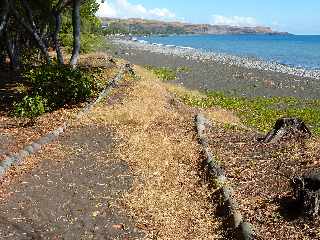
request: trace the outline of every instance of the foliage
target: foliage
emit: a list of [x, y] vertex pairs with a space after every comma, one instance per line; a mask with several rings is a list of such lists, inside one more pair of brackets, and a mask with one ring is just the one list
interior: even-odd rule
[[[109, 49], [110, 47], [104, 36], [92, 34], [90, 33], [82, 33], [81, 36], [81, 41], [80, 52], [82, 53], [86, 53], [103, 50]], [[73, 38], [72, 34], [68, 33], [64, 34], [61, 34], [61, 39], [62, 45], [67, 52], [70, 53], [72, 52], [72, 48]]]
[[85, 32], [97, 33], [101, 28], [101, 20], [95, 16], [95, 14], [98, 10], [99, 8], [99, 4], [95, 1], [97, 0], [87, 0], [82, 3], [80, 11], [82, 27], [82, 31]]
[[300, 118], [308, 124], [310, 124], [314, 133], [320, 134], [320, 100], [308, 100], [290, 97], [276, 97], [268, 98], [262, 97], [250, 98], [230, 96], [223, 94], [225, 93], [210, 91], [204, 96], [197, 96], [190, 94], [185, 94], [181, 97], [189, 105], [203, 108], [207, 108], [217, 106], [234, 111], [239, 115], [241, 119], [246, 125], [254, 127], [262, 131], [267, 131], [271, 129], [278, 118], [286, 116]]
[[145, 66], [146, 69], [153, 72], [156, 76], [162, 80], [167, 81], [171, 80], [175, 80], [177, 77], [177, 70], [175, 69], [171, 69], [167, 67], [156, 67], [149, 65]]
[[181, 66], [176, 69], [177, 73], [188, 73], [192, 70], [188, 67], [186, 66]]
[[152, 66], [150, 65], [146, 65], [145, 68], [150, 71], [154, 73], [159, 79], [166, 81], [174, 80], [177, 79], [178, 74], [191, 72], [190, 71], [190, 68], [185, 66], [181, 66], [177, 68], [159, 67]]
[[22, 101], [14, 103], [14, 106], [13, 115], [20, 117], [24, 117], [33, 118], [38, 116], [46, 112], [47, 110], [47, 100], [44, 98], [38, 95], [34, 96], [25, 96], [22, 100]]
[[[12, 1], [4, 1], [2, 8], [10, 10], [1, 12], [8, 14], [7, 21], [5, 21], [0, 33], [0, 46], [6, 46], [6, 48], [0, 47], [0, 61], [9, 55], [12, 66], [18, 68], [24, 64], [29, 65], [35, 61], [25, 61], [32, 58], [36, 59], [36, 63], [51, 62], [48, 49], [54, 50], [57, 45], [59, 45], [60, 34], [72, 34], [73, 28], [72, 15], [73, 1], [61, 1], [55, 0], [43, 1], [39, 0], [19, 1], [14, 0]], [[93, 36], [89, 36], [90, 34], [101, 35], [101, 21], [94, 15], [98, 9], [99, 3], [95, 0], [88, 0], [86, 1], [81, 1], [80, 11], [81, 31], [86, 34], [83, 38], [84, 42], [83, 52], [91, 51], [96, 42], [100, 46], [103, 42], [102, 37]], [[73, 34], [64, 38], [68, 43], [68, 47], [72, 46]], [[60, 15], [62, 19], [61, 30], [57, 29], [56, 21]], [[7, 34], [2, 34], [4, 32]]]
[[92, 96], [94, 86], [92, 78], [90, 74], [86, 72], [79, 69], [73, 69], [69, 66], [63, 66], [55, 64], [50, 65], [44, 65], [37, 68], [29, 70], [24, 73], [24, 76], [29, 83], [32, 87], [29, 93], [30, 96], [40, 96], [44, 99], [47, 99], [48, 110], [52, 110], [58, 107], [60, 107], [66, 104], [73, 104], [87, 99]]
[[[101, 29], [101, 22], [99, 18], [95, 16], [95, 14], [99, 8], [99, 4], [94, 0], [86, 0], [88, 1], [83, 1], [83, 2], [80, 9], [81, 23], [81, 32], [84, 33], [91, 33], [95, 34], [100, 33]], [[61, 33], [64, 34], [72, 34], [72, 16], [71, 9], [67, 9], [63, 12], [62, 17], [62, 26]]]

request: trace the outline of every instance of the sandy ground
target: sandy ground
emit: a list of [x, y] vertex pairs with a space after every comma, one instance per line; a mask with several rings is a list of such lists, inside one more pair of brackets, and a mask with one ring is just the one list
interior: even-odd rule
[[34, 156], [29, 159], [30, 162], [37, 162], [36, 166], [22, 174], [5, 189], [8, 195], [0, 202], [0, 239], [7, 239], [136, 239], [145, 236], [142, 232], [135, 228], [130, 217], [125, 214], [123, 209], [115, 207], [115, 202], [132, 186], [133, 178], [126, 162], [117, 159], [112, 153], [115, 143], [111, 129], [106, 126], [92, 125], [83, 126], [70, 129], [67, 133], [48, 149], [40, 154]]

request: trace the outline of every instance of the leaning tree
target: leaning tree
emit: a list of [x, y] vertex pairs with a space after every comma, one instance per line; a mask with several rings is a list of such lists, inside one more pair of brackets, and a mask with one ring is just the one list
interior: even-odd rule
[[61, 45], [59, 37], [60, 32], [63, 25], [62, 18], [67, 19], [71, 19], [73, 42], [72, 47], [72, 52], [69, 64], [75, 68], [79, 57], [80, 49], [80, 35], [81, 23], [90, 18], [95, 19], [94, 15], [98, 8], [98, 5], [95, 0], [49, 0], [45, 1], [41, 0], [0, 0], [0, 53], [2, 56], [9, 56], [12, 67], [18, 67], [21, 59], [21, 54], [26, 51], [38, 51], [48, 64], [51, 60], [48, 49], [51, 48], [55, 49], [58, 63], [64, 64], [64, 59], [61, 49]]

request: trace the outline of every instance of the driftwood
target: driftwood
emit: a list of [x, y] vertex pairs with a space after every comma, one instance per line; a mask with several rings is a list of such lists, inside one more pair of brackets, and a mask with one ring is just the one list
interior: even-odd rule
[[209, 146], [207, 137], [205, 133], [205, 128], [211, 124], [202, 114], [198, 114], [195, 119], [199, 142], [202, 146], [208, 171], [210, 175], [214, 180], [220, 184], [221, 188], [222, 197], [224, 210], [226, 213], [226, 217], [230, 219], [233, 227], [236, 232], [236, 239], [243, 240], [251, 240], [255, 239], [255, 235], [252, 225], [246, 222], [243, 218], [238, 204], [234, 197], [233, 190], [228, 181], [224, 171], [219, 162], [211, 152]]
[[311, 137], [311, 132], [306, 125], [301, 119], [295, 118], [281, 118], [276, 121], [274, 128], [263, 138], [259, 139], [261, 141], [265, 143], [273, 142], [277, 141], [287, 134], [292, 134], [305, 137]]
[[308, 216], [314, 218], [318, 216], [319, 215], [320, 193], [320, 173], [306, 176], [298, 177], [294, 177], [291, 182], [295, 199], [296, 199], [300, 206], [303, 213]]

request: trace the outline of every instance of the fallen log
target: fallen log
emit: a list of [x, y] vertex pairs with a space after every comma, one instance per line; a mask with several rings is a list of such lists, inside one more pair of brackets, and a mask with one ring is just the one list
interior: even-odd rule
[[205, 161], [209, 174], [213, 179], [216, 182], [220, 185], [221, 189], [221, 195], [223, 202], [224, 212], [226, 213], [226, 217], [232, 221], [232, 226], [236, 233], [236, 239], [243, 240], [251, 240], [255, 239], [255, 234], [252, 225], [244, 220], [239, 207], [235, 198], [234, 197], [233, 190], [228, 181], [224, 171], [216, 157], [211, 153], [205, 131], [206, 126], [210, 125], [210, 123], [202, 114], [198, 114], [195, 119], [198, 136], [199, 142], [202, 146], [205, 158]]

